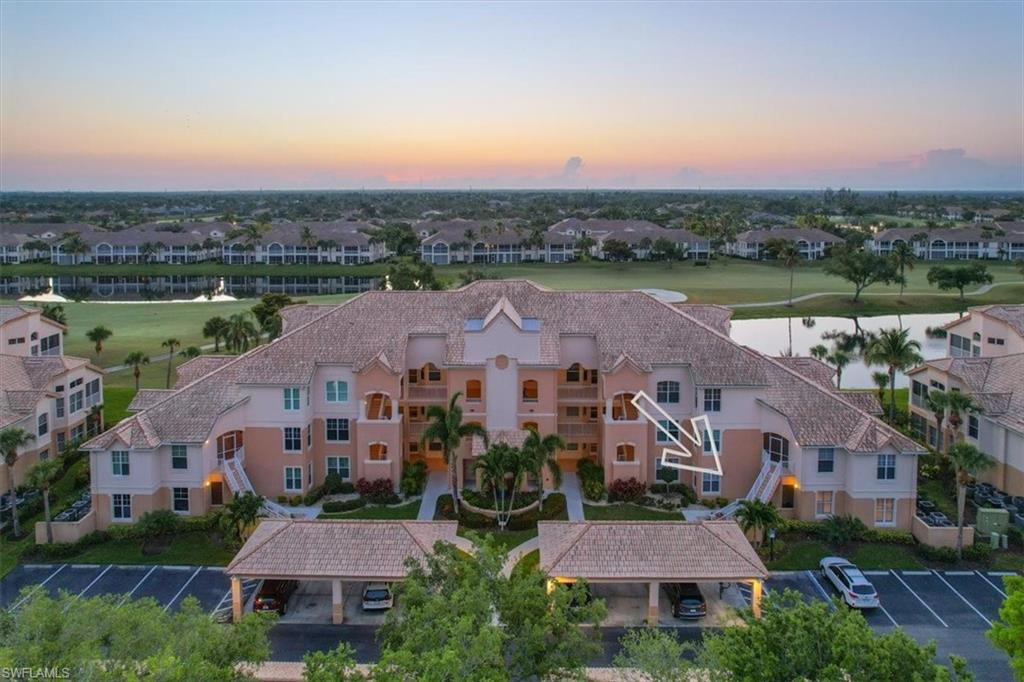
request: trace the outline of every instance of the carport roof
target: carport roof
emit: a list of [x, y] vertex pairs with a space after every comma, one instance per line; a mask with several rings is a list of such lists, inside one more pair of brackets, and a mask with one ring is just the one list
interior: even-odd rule
[[729, 581], [768, 577], [768, 571], [736, 523], [731, 520], [704, 520], [695, 522], [655, 521], [649, 522], [542, 522], [538, 524], [541, 568], [554, 577], [626, 582], [635, 581]]
[[258, 527], [226, 569], [228, 575], [235, 577], [300, 579], [397, 580], [407, 576], [406, 559], [411, 558], [421, 561], [439, 540], [454, 544], [458, 522], [451, 521], [297, 520], [265, 519]]

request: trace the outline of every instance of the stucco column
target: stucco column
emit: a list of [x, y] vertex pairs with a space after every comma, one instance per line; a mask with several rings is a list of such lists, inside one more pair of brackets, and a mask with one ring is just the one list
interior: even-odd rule
[[752, 588], [751, 602], [752, 612], [755, 618], [761, 618], [762, 582], [758, 579], [754, 579], [751, 584]]
[[342, 624], [344, 620], [344, 605], [343, 584], [341, 580], [332, 580], [332, 624]]
[[647, 620], [648, 625], [655, 626], [658, 624], [659, 616], [659, 608], [660, 586], [660, 582], [649, 582], [649, 589], [648, 609]]
[[233, 622], [238, 623], [242, 618], [243, 605], [242, 600], [241, 580], [237, 577], [231, 577], [230, 581], [232, 604], [232, 618]]

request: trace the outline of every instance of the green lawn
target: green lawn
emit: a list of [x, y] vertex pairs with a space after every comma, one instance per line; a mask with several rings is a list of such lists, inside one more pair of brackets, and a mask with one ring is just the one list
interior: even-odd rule
[[534, 550], [524, 555], [523, 555], [512, 571], [515, 573], [525, 573], [539, 569], [539, 550]]
[[955, 522], [957, 516], [955, 499], [942, 481], [931, 479], [919, 478], [918, 485], [918, 495], [927, 499], [935, 503], [938, 511], [940, 511]]
[[766, 562], [767, 567], [771, 570], [800, 570], [813, 569], [817, 567], [821, 559], [832, 554], [824, 544], [816, 541], [802, 541], [785, 547], [781, 555], [777, 555], [775, 561]]
[[158, 552], [145, 551], [143, 543], [137, 540], [110, 542], [88, 548], [80, 554], [61, 560], [62, 563], [66, 562], [104, 564], [173, 564], [196, 565], [227, 565], [237, 552], [221, 543], [218, 535], [205, 531], [196, 531], [176, 535]]
[[770, 570], [813, 570], [818, 568], [820, 560], [825, 557], [838, 554], [848, 559], [860, 568], [866, 570], [877, 570], [900, 569], [912, 570], [924, 568], [924, 564], [916, 557], [912, 546], [877, 543], [857, 543], [841, 552], [831, 549], [823, 543], [812, 540], [802, 540], [786, 546], [780, 556], [766, 564]]
[[886, 570], [890, 569], [905, 570], [914, 570], [924, 568], [922, 561], [916, 557], [912, 546], [885, 544], [877, 544], [865, 543], [855, 548], [848, 558], [857, 566], [866, 570]]
[[650, 521], [663, 520], [679, 521], [683, 520], [681, 512], [652, 509], [633, 504], [626, 503], [601, 506], [584, 504], [584, 515], [586, 520], [611, 521], [623, 521], [646, 520]]
[[507, 552], [532, 538], [537, 536], [538, 532], [536, 528], [532, 528], [523, 530], [507, 530], [503, 531], [498, 529], [495, 521], [495, 527], [490, 529], [470, 528], [460, 527], [457, 534], [462, 537], [466, 537], [472, 533], [484, 537], [489, 537], [493, 539], [500, 550]]
[[367, 506], [348, 512], [322, 513], [317, 517], [323, 519], [360, 519], [383, 520], [413, 520], [417, 518], [420, 504], [419, 500], [393, 507], [377, 506]]

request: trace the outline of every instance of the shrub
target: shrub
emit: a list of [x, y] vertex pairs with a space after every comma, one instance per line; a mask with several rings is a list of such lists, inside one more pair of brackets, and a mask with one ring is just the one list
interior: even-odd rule
[[331, 472], [325, 477], [325, 481], [323, 485], [326, 494], [332, 495], [341, 493], [344, 485], [344, 482], [341, 476], [336, 472]]
[[349, 481], [344, 481], [341, 485], [339, 491], [342, 494], [351, 494], [355, 492], [355, 487], [353, 483]]
[[[475, 507], [489, 510], [494, 508], [494, 500], [493, 495], [489, 492], [484, 492], [468, 489], [464, 489], [460, 491], [460, 498]], [[516, 495], [513, 509], [520, 509], [537, 502], [539, 495], [537, 491], [519, 491]]]
[[597, 480], [603, 483], [604, 479], [604, 469], [594, 461], [590, 459], [580, 459], [577, 465], [577, 473], [582, 483], [588, 480]]
[[879, 543], [901, 545], [913, 545], [916, 541], [912, 535], [908, 532], [904, 531], [880, 529], [867, 529], [864, 536], [865, 540]]
[[634, 477], [629, 479], [617, 479], [613, 481], [609, 487], [608, 492], [609, 501], [614, 502], [635, 502], [645, 496], [646, 486]]
[[1019, 526], [1011, 526], [1007, 529], [1008, 541], [1008, 545], [1011, 547], [1021, 548], [1024, 544], [1024, 532]]
[[379, 504], [390, 504], [396, 498], [391, 480], [386, 478], [382, 478], [371, 481], [361, 477], [355, 484], [355, 488], [360, 496], [366, 498], [368, 502]]
[[849, 515], [837, 516], [833, 515], [824, 521], [821, 528], [821, 536], [827, 543], [837, 546], [844, 546], [854, 541], [862, 540], [866, 537], [868, 530], [866, 526], [859, 518]]
[[678, 480], [678, 471], [670, 467], [662, 467], [657, 474], [657, 478], [664, 483], [671, 483]]
[[676, 482], [668, 485], [668, 492], [671, 494], [679, 494], [682, 498], [682, 502], [684, 506], [696, 503], [698, 498], [698, 497], [694, 489], [685, 483]]
[[364, 507], [367, 503], [364, 498], [357, 498], [343, 501], [328, 501], [323, 504], [323, 512], [329, 513], [333, 513], [349, 511]]
[[974, 561], [985, 562], [989, 560], [993, 551], [989, 544], [979, 543], [978, 544], [966, 545], [962, 548], [962, 555], [964, 559]]
[[301, 495], [295, 495], [288, 499], [288, 504], [292, 506], [301, 506], [303, 499]]
[[917, 554], [926, 560], [949, 563], [954, 563], [957, 559], [955, 549], [948, 547], [935, 547], [923, 544], [917, 545]]
[[183, 524], [180, 517], [173, 511], [164, 509], [150, 511], [143, 514], [135, 525], [134, 530], [137, 537], [149, 539], [173, 534], [181, 530]]
[[408, 496], [420, 495], [423, 491], [427, 478], [427, 467], [425, 462], [421, 460], [408, 465], [403, 471], [400, 482], [400, 489], [403, 495]]
[[666, 494], [668, 491], [668, 484], [664, 482], [658, 482], [650, 484], [649, 489], [650, 493], [655, 494]]
[[312, 506], [322, 498], [325, 494], [325, 486], [316, 486], [308, 492], [303, 498], [303, 506]]
[[590, 501], [600, 501], [605, 497], [606, 491], [604, 484], [601, 480], [584, 480], [581, 485], [583, 494], [586, 499]]
[[287, 496], [283, 495], [279, 495], [276, 497], [276, 501], [280, 504], [286, 504], [288, 500]]

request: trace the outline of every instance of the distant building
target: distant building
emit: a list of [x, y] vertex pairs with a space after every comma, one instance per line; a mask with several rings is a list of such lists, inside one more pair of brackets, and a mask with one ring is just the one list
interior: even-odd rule
[[756, 260], [767, 259], [769, 255], [766, 246], [770, 240], [779, 239], [795, 242], [800, 251], [802, 257], [808, 260], [816, 260], [825, 256], [828, 249], [842, 242], [841, 238], [816, 228], [780, 228], [768, 230], [748, 230], [737, 235], [736, 241], [727, 245], [726, 250], [731, 255]]
[[919, 228], [893, 228], [882, 230], [865, 243], [865, 247], [880, 255], [886, 255], [892, 252], [893, 247], [900, 242], [910, 244], [918, 258], [924, 260], [942, 260], [985, 259], [1012, 260], [1024, 258], [1024, 222], [996, 222], [961, 226], [954, 228], [923, 229]]

